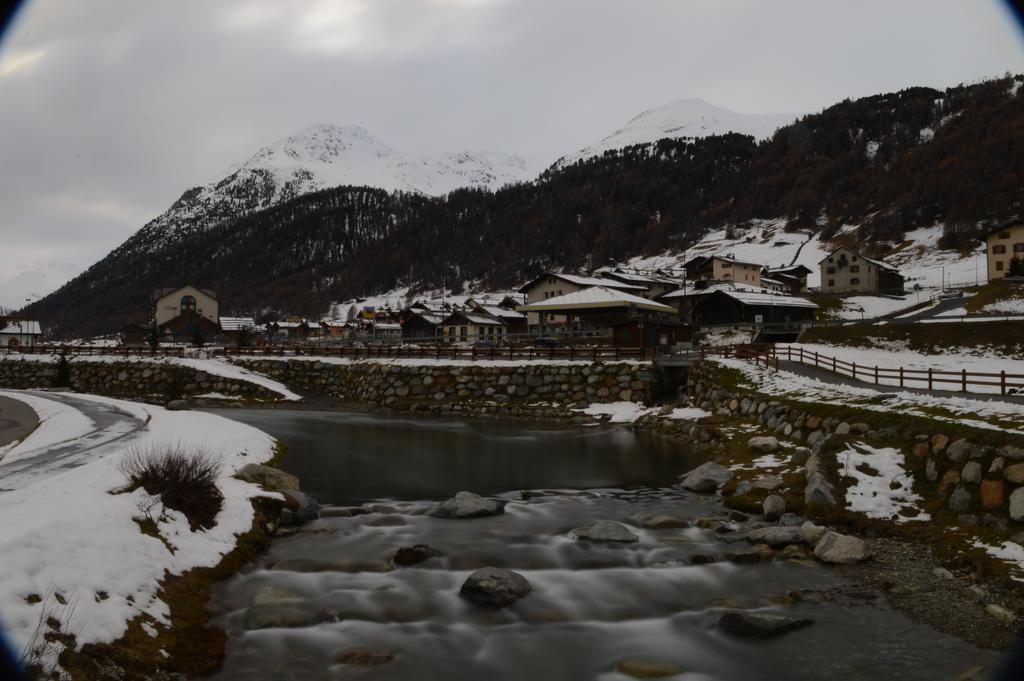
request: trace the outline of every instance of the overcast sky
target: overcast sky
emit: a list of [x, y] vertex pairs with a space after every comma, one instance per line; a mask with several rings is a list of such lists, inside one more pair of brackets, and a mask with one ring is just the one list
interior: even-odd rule
[[0, 45], [0, 304], [10, 304], [20, 269], [43, 267], [59, 278], [94, 262], [167, 207], [185, 188], [210, 181], [266, 144], [316, 122], [362, 125], [394, 148], [413, 153], [490, 148], [553, 159], [606, 136], [642, 110], [681, 98], [696, 97], [742, 112], [813, 112], [842, 99], [918, 85], [941, 87], [1024, 69], [1021, 36], [1002, 3], [992, 0], [705, 0], [174, 0], [170, 2], [37, 0], [27, 2]]

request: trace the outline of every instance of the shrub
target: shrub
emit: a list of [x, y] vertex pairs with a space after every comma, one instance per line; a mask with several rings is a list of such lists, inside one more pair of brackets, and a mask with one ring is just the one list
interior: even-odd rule
[[209, 453], [201, 449], [187, 450], [179, 444], [175, 445], [130, 449], [118, 465], [131, 484], [131, 490], [141, 487], [150, 495], [159, 496], [164, 506], [181, 512], [187, 517], [192, 529], [212, 527], [223, 498], [216, 484], [220, 471], [220, 463]]
[[66, 349], [62, 349], [57, 358], [57, 368], [56, 372], [51, 380], [51, 387], [61, 387], [66, 388], [71, 386], [71, 359]]
[[178, 370], [172, 370], [164, 390], [164, 399], [168, 402], [183, 399], [184, 392]]

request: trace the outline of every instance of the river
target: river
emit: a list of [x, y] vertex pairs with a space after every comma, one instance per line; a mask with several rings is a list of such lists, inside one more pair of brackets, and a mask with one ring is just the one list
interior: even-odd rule
[[[974, 664], [991, 664], [994, 654], [916, 623], [885, 605], [884, 597], [848, 585], [834, 570], [803, 559], [739, 565], [722, 559], [727, 551], [746, 546], [741, 536], [750, 522], [735, 521], [716, 499], [673, 488], [677, 475], [699, 463], [683, 448], [617, 428], [565, 429], [515, 421], [409, 418], [294, 410], [217, 410], [221, 414], [261, 428], [289, 445], [282, 467], [302, 478], [303, 489], [325, 505], [325, 516], [293, 536], [278, 539], [253, 565], [218, 587], [212, 604], [230, 637], [224, 668], [214, 679], [252, 679], [531, 680], [627, 679], [615, 667], [624, 659], [677, 667], [687, 680], [948, 679]], [[525, 575], [534, 591], [504, 609], [482, 608], [459, 598], [459, 586], [474, 569], [485, 566], [506, 567]], [[736, 607], [815, 620], [814, 625], [767, 641], [733, 639], [715, 626], [722, 613]], [[442, 520], [423, 514], [432, 504], [463, 489], [507, 499], [505, 514], [472, 520]], [[641, 538], [632, 545], [604, 545], [573, 541], [569, 532], [600, 520], [622, 521]], [[388, 561], [399, 547], [426, 544], [443, 553], [415, 567], [392, 569]], [[378, 667], [360, 667], [338, 661], [355, 647], [383, 651], [394, 658]], [[692, 523], [688, 528], [644, 529], [644, 518], [666, 514]]]

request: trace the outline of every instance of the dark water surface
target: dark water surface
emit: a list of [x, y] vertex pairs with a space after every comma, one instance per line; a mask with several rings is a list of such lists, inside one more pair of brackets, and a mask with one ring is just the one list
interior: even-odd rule
[[590, 428], [574, 429], [521, 421], [479, 419], [403, 418], [340, 412], [243, 409], [211, 411], [262, 429], [288, 445], [289, 454], [280, 465], [300, 478], [303, 490], [324, 504], [348, 504], [388, 498], [405, 500], [446, 498], [463, 489], [485, 494], [542, 488], [591, 488], [638, 485], [662, 486], [674, 483], [679, 473], [699, 463], [680, 447], [658, 437], [640, 437], [625, 429]]
[[[242, 573], [219, 585], [212, 604], [229, 636], [227, 659], [216, 680], [290, 681], [354, 679], [404, 681], [628, 681], [615, 665], [627, 657], [677, 665], [684, 681], [880, 680], [947, 681], [971, 666], [991, 664], [995, 655], [916, 623], [887, 607], [883, 598], [847, 597], [852, 588], [833, 571], [810, 561], [779, 560], [751, 565], [730, 563], [697, 564], [697, 555], [724, 559], [726, 552], [748, 545], [742, 538], [749, 525], [731, 523], [718, 500], [670, 487], [677, 475], [694, 464], [686, 452], [615, 429], [564, 430], [515, 422], [390, 418], [327, 412], [264, 410], [223, 410], [218, 412], [264, 429], [290, 446], [284, 467], [301, 477], [304, 489], [326, 504], [360, 505], [358, 516], [321, 518], [293, 536], [275, 540], [268, 552]], [[529, 579], [534, 591], [507, 609], [480, 608], [458, 597], [459, 586], [473, 570], [484, 565], [512, 568]], [[738, 640], [719, 631], [715, 622], [731, 606], [815, 620], [814, 625], [770, 641]], [[473, 520], [440, 520], [423, 514], [434, 502], [462, 488], [503, 497], [509, 502], [503, 515]], [[602, 519], [622, 522], [640, 537], [636, 544], [613, 546], [573, 541], [570, 531]], [[730, 532], [702, 528], [644, 529], [643, 518], [665, 513], [682, 519], [715, 518]], [[391, 568], [388, 561], [398, 547], [427, 543], [444, 554], [413, 568]], [[392, 652], [394, 660], [379, 667], [354, 667], [338, 659], [357, 646]], [[786, 593], [802, 592], [797, 602], [786, 602]], [[525, 497], [516, 490], [545, 488]]]

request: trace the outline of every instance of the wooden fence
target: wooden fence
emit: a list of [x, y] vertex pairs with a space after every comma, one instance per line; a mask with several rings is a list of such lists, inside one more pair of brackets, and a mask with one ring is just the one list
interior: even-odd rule
[[824, 371], [877, 385], [919, 388], [930, 390], [952, 390], [961, 392], [991, 393], [995, 390], [971, 390], [976, 387], [998, 388], [1000, 395], [1024, 391], [1024, 374], [1007, 373], [1004, 369], [999, 372], [971, 372], [966, 370], [918, 369], [861, 364], [791, 346], [725, 346], [727, 347], [702, 349], [702, 357], [722, 356], [743, 359], [764, 367], [778, 370], [780, 360], [792, 361]]

